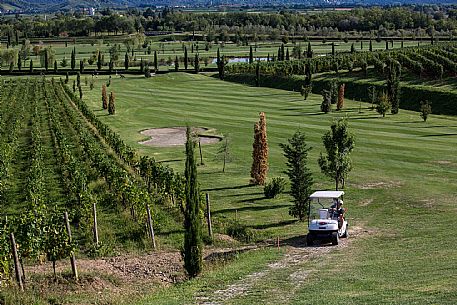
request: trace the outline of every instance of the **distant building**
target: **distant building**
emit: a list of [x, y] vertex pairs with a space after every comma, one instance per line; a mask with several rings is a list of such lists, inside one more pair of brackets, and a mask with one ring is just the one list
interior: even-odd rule
[[91, 7], [90, 9], [89, 7], [89, 15], [91, 16], [95, 16], [95, 10], [96, 12], [95, 8]]

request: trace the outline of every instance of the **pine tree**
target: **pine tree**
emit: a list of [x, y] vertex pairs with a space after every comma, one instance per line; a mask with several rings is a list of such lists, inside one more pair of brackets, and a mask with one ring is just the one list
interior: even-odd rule
[[195, 144], [191, 136], [191, 131], [190, 127], [187, 127], [186, 136], [187, 136], [186, 149], [186, 163], [185, 172], [186, 184], [185, 186], [186, 202], [184, 228], [185, 229], [183, 256], [185, 269], [190, 277], [196, 277], [202, 270], [202, 227], [200, 215], [200, 195], [198, 187], [196, 162], [194, 152]]
[[107, 109], [108, 107], [108, 100], [107, 95], [106, 86], [104, 83], [102, 86], [102, 107], [103, 109]]
[[341, 110], [344, 106], [344, 98], [345, 88], [345, 84], [341, 84], [339, 88], [338, 97], [337, 107], [337, 111]]
[[391, 104], [388, 95], [385, 93], [383, 93], [378, 96], [377, 106], [376, 109], [378, 113], [385, 117], [385, 116], [387, 112], [391, 107]]
[[323, 101], [321, 105], [321, 110], [322, 112], [327, 113], [331, 111], [332, 104], [331, 103], [331, 94], [329, 90], [324, 90], [322, 91]]
[[326, 150], [326, 157], [321, 152], [318, 162], [322, 172], [323, 173], [335, 181], [335, 189], [338, 190], [340, 186], [344, 189], [346, 177], [352, 168], [352, 163], [350, 158], [350, 154], [354, 147], [354, 137], [349, 133], [346, 119], [338, 119], [332, 123], [331, 128], [322, 138], [324, 146]]
[[259, 121], [254, 126], [253, 158], [253, 162], [251, 168], [251, 183], [258, 185], [264, 185], [265, 183], [268, 170], [268, 147], [266, 125], [266, 120], [265, 113], [262, 111], [259, 115]]
[[129, 56], [127, 52], [125, 54], [124, 64], [125, 70], [128, 70], [129, 66]]
[[108, 111], [109, 115], [114, 115], [115, 113], [115, 97], [114, 92], [111, 92], [109, 96]]
[[188, 55], [187, 48], [185, 45], [184, 52], [184, 67], [186, 71], [188, 68]]
[[313, 180], [311, 172], [307, 165], [307, 161], [308, 153], [312, 148], [307, 146], [306, 141], [305, 134], [299, 131], [298, 131], [288, 140], [288, 144], [280, 144], [280, 147], [283, 149], [284, 155], [287, 159], [287, 171], [285, 171], [289, 178], [291, 186], [291, 194], [294, 199], [294, 205], [289, 210], [290, 215], [297, 218], [301, 221], [303, 221], [308, 213], [307, 204], [312, 191]]
[[249, 64], [252, 64], [254, 61], [253, 53], [253, 49], [251, 45], [250, 47], [249, 58]]
[[421, 100], [420, 115], [424, 122], [426, 122], [428, 117], [432, 112], [431, 104], [427, 101], [422, 101]]

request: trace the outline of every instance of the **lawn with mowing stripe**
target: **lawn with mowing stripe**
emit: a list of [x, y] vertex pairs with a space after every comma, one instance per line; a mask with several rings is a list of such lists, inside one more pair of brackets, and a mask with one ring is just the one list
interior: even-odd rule
[[[108, 79], [99, 77], [92, 92], [84, 86], [84, 99], [101, 118], [143, 154], [152, 155], [181, 172], [184, 166], [184, 147], [164, 148], [147, 147], [136, 142], [146, 139], [139, 132], [144, 129], [156, 127], [194, 126], [214, 128], [216, 134], [230, 136], [233, 161], [229, 163], [225, 175], [221, 171], [222, 163], [213, 159], [220, 145], [203, 145], [204, 164], [198, 167], [201, 189], [210, 193], [216, 231], [223, 233], [225, 224], [236, 217], [243, 223], [257, 230], [257, 239], [302, 235], [306, 233], [305, 224], [297, 222], [287, 214], [291, 199], [287, 193], [274, 200], [264, 199], [262, 187], [248, 186], [254, 126], [260, 111], [266, 112], [270, 159], [269, 177], [284, 176], [285, 161], [279, 146], [299, 128], [305, 132], [309, 145], [313, 147], [309, 155], [309, 164], [315, 179], [315, 189], [332, 189], [332, 181], [321, 174], [317, 165], [317, 158], [323, 150], [321, 138], [335, 118], [347, 116], [350, 129], [355, 135], [356, 145], [352, 155], [354, 168], [348, 179], [345, 199], [350, 225], [366, 228], [370, 233], [354, 241], [348, 246], [321, 257], [303, 262], [302, 268], [310, 270], [309, 277], [298, 287], [288, 284], [288, 277], [294, 270], [279, 272], [272, 278], [259, 280], [253, 290], [230, 301], [236, 304], [269, 303], [269, 296], [279, 292], [286, 296], [282, 304], [317, 304], [324, 300], [329, 304], [452, 304], [456, 302], [457, 285], [456, 248], [457, 238], [452, 229], [457, 223], [455, 218], [457, 194], [457, 125], [455, 117], [430, 115], [428, 123], [422, 122], [417, 112], [400, 110], [400, 114], [382, 118], [366, 104], [347, 100], [343, 111], [323, 114], [318, 110], [323, 97], [312, 94], [306, 102], [298, 93], [268, 88], [257, 88], [225, 82], [207, 76], [173, 73], [147, 79], [140, 77], [113, 78], [108, 90], [116, 93], [116, 115], [112, 116], [101, 110], [101, 85]], [[163, 292], [163, 299], [154, 297], [154, 304], [166, 304], [185, 289], [187, 294], [196, 289], [211, 292], [211, 279], [202, 289], [197, 281]]]

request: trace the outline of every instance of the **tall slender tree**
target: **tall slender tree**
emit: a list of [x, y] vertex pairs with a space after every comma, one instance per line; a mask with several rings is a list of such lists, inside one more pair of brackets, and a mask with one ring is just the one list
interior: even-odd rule
[[47, 73], [49, 66], [48, 67], [49, 62], [48, 64], [49, 58], [48, 60], [49, 56], [48, 53], [48, 49], [44, 49], [44, 62], [45, 70]]
[[30, 73], [33, 73], [34, 68], [33, 65], [33, 61], [31, 58], [29, 67]]
[[249, 64], [252, 64], [254, 61], [253, 50], [252, 46], [250, 46], [249, 59]]
[[188, 55], [187, 48], [185, 45], [184, 50], [184, 67], [186, 71], [188, 68]]
[[265, 113], [261, 112], [259, 115], [259, 121], [254, 126], [254, 133], [253, 152], [252, 156], [253, 158], [253, 162], [251, 168], [251, 183], [258, 185], [264, 185], [266, 180], [268, 169], [268, 146], [267, 137], [266, 120]]
[[100, 70], [102, 69], [102, 56], [101, 51], [98, 52], [97, 61], [97, 69]]
[[283, 149], [284, 155], [287, 159], [287, 171], [285, 171], [289, 178], [291, 185], [291, 194], [294, 199], [294, 205], [289, 210], [289, 214], [297, 218], [302, 222], [308, 213], [307, 204], [312, 191], [313, 180], [311, 172], [307, 165], [308, 152], [312, 149], [306, 143], [306, 138], [304, 133], [297, 131], [292, 137], [288, 139], [288, 144], [280, 144], [280, 147]]
[[158, 60], [157, 51], [154, 51], [154, 69], [155, 71], [153, 72], [157, 73], [158, 69]]
[[19, 71], [21, 71], [22, 67], [22, 59], [20, 54], [18, 55], [18, 59], [17, 66]]
[[75, 47], [74, 47], [71, 54], [71, 70], [75, 70], [76, 66], [76, 51]]
[[177, 55], [175, 59], [174, 66], [175, 72], [178, 72], [179, 70], [179, 60]]
[[127, 51], [125, 54], [124, 64], [125, 70], [128, 70], [129, 66], [129, 56]]
[[337, 111], [341, 110], [344, 106], [344, 98], [345, 88], [345, 84], [341, 84], [339, 88], [338, 95], [337, 107]]
[[109, 96], [108, 111], [109, 115], [114, 115], [115, 113], [115, 97], [114, 92], [111, 92]]
[[307, 58], [311, 58], [313, 57], [313, 53], [311, 44], [312, 43], [308, 42], [307, 54]]
[[186, 132], [187, 139], [186, 146], [186, 160], [185, 175], [186, 183], [185, 188], [186, 202], [184, 226], [184, 243], [183, 256], [185, 269], [190, 277], [196, 277], [202, 270], [202, 227], [200, 215], [200, 195], [198, 186], [196, 161], [194, 153], [195, 143], [191, 135], [191, 129], [188, 125]]
[[199, 57], [198, 53], [195, 54], [194, 63], [194, 69], [197, 74], [200, 72], [200, 68]]
[[105, 84], [103, 84], [102, 87], [102, 108], [106, 110], [108, 107], [108, 106], [107, 89]]

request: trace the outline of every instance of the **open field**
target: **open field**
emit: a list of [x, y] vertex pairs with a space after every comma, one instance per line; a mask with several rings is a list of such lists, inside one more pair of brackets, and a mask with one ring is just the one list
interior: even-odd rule
[[[451, 229], [455, 224], [457, 177], [457, 158], [455, 152], [457, 141], [457, 126], [454, 116], [431, 116], [427, 123], [422, 122], [418, 113], [401, 110], [400, 114], [383, 118], [363, 104], [346, 100], [345, 111], [324, 115], [318, 111], [322, 96], [312, 95], [305, 103], [298, 93], [266, 88], [254, 88], [223, 82], [203, 75], [172, 74], [146, 79], [140, 77], [114, 78], [108, 90], [113, 90], [117, 96], [116, 116], [108, 116], [100, 110], [100, 86], [107, 78], [97, 78], [94, 91], [85, 90], [85, 100], [102, 120], [118, 132], [127, 143], [139, 149], [141, 153], [152, 155], [177, 169], [183, 169], [184, 155], [183, 148], [162, 148], [146, 147], [136, 143], [145, 139], [139, 132], [144, 129], [155, 127], [173, 127], [187, 125], [214, 128], [218, 134], [229, 135], [232, 142], [233, 163], [229, 163], [225, 174], [221, 174], [221, 162], [212, 160], [218, 147], [214, 145], [203, 146], [204, 165], [199, 167], [199, 177], [202, 190], [210, 193], [216, 231], [223, 231], [224, 224], [236, 217], [243, 223], [257, 230], [257, 240], [279, 236], [282, 240], [306, 234], [305, 224], [294, 221], [288, 214], [289, 196], [283, 195], [274, 200], [265, 200], [261, 187], [248, 187], [251, 158], [252, 128], [260, 110], [266, 113], [270, 152], [270, 177], [281, 176], [285, 162], [278, 144], [284, 143], [299, 127], [305, 132], [312, 150], [308, 159], [315, 176], [315, 189], [332, 188], [332, 183], [319, 172], [316, 160], [323, 149], [320, 138], [328, 128], [333, 118], [347, 115], [350, 128], [356, 137], [356, 147], [353, 154], [354, 169], [349, 178], [345, 200], [351, 226], [364, 228], [369, 234], [325, 255], [313, 257], [297, 265], [291, 265], [256, 281], [235, 298], [219, 301], [220, 304], [284, 303], [291, 304], [309, 303], [319, 305], [324, 298], [330, 304], [454, 304], [457, 284], [455, 261], [457, 257], [457, 251], [454, 246], [457, 240]], [[253, 264], [247, 256], [242, 256], [227, 269], [205, 273], [201, 278], [145, 298], [143, 304], [182, 304], [184, 300], [196, 304], [196, 297], [211, 296], [214, 287], [225, 286], [241, 281], [250, 271], [241, 273], [236, 269]], [[297, 286], [289, 281], [290, 277], [298, 268], [306, 274]], [[329, 293], [334, 296], [336, 286], [340, 297], [329, 297]]]

